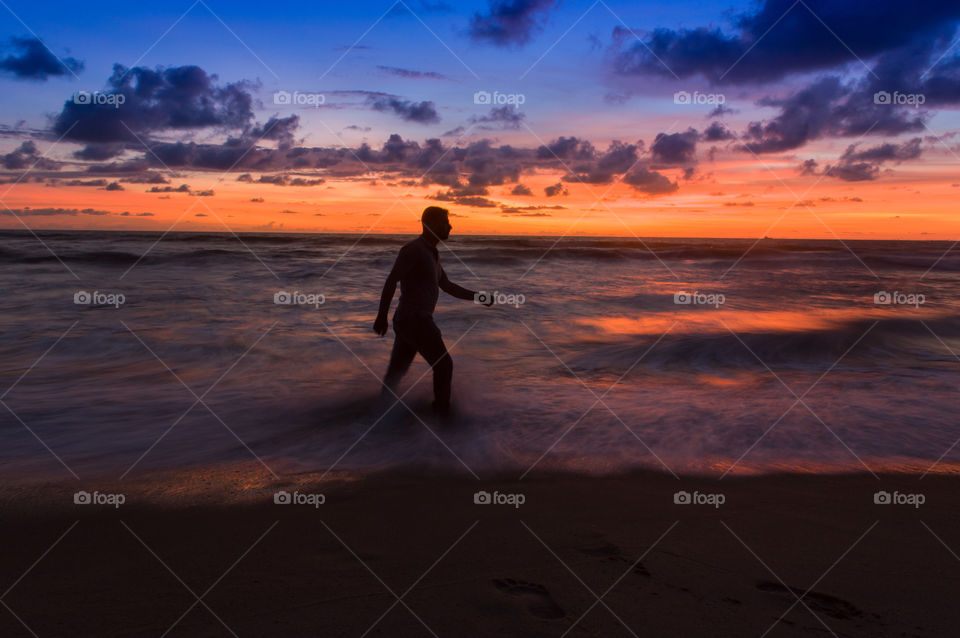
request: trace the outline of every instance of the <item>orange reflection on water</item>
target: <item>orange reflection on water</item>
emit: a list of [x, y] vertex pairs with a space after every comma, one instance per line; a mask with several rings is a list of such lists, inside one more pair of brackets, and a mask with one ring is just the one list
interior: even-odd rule
[[[668, 332], [694, 334], [754, 333], [803, 332], [834, 329], [855, 321], [890, 318], [893, 306], [871, 306], [793, 310], [753, 310], [680, 306], [676, 311], [642, 314], [634, 317], [624, 316], [605, 317], [599, 316], [576, 319], [574, 323], [601, 331], [604, 335], [658, 336]], [[925, 319], [933, 318], [944, 311], [921, 308], [910, 312]]]
[[688, 310], [684, 308], [675, 312], [650, 314], [636, 317], [590, 317], [576, 320], [577, 324], [597, 329], [609, 335], [661, 335], [668, 331], [701, 334], [735, 332], [783, 332], [824, 330], [834, 328], [852, 320], [863, 319], [865, 313], [859, 309], [819, 311], [790, 310], [749, 311], [720, 309]]

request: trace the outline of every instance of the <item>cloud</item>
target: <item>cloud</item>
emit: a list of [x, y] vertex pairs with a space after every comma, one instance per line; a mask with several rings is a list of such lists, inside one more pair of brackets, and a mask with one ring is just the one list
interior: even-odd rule
[[292, 147], [294, 143], [294, 138], [293, 134], [299, 127], [299, 116], [295, 114], [284, 118], [270, 117], [266, 123], [261, 126], [258, 125], [249, 130], [246, 134], [250, 137], [257, 139], [268, 139], [277, 141], [281, 149]]
[[[922, 153], [921, 138], [917, 137], [898, 145], [885, 143], [858, 152], [856, 144], [849, 146], [836, 164], [827, 166], [822, 173], [827, 176], [835, 177], [844, 181], [864, 181], [873, 180], [878, 177], [883, 164], [887, 162], [899, 163], [909, 160], [918, 158]], [[804, 167], [813, 170], [816, 164], [810, 166], [805, 162]]]
[[541, 159], [549, 159], [558, 158], [562, 160], [587, 160], [594, 159], [596, 152], [592, 144], [588, 141], [579, 139], [575, 137], [566, 137], [562, 136], [546, 145], [540, 146], [537, 151], [537, 157]]
[[[448, 146], [438, 137], [419, 142], [393, 134], [378, 148], [364, 142], [355, 147], [283, 147], [261, 146], [249, 136], [252, 126], [240, 136], [218, 143], [151, 141], [140, 157], [121, 162], [90, 163], [84, 173], [112, 177], [117, 181], [157, 185], [153, 193], [190, 192], [188, 187], [169, 184], [169, 177], [184, 177], [191, 171], [235, 171], [233, 178], [240, 182], [299, 187], [319, 186], [337, 180], [383, 180], [408, 187], [439, 185], [452, 197], [487, 197], [491, 186], [513, 185], [515, 195], [527, 195], [528, 188], [519, 184], [522, 174], [548, 173], [559, 174], [562, 181], [583, 181], [589, 183], [608, 183], [642, 161], [650, 168], [658, 168], [646, 160], [640, 160], [645, 148], [642, 140], [635, 143], [614, 142], [604, 151], [598, 151], [587, 141], [573, 137], [561, 136], [539, 147], [518, 147], [496, 144], [487, 138]], [[183, 172], [164, 175], [157, 168]], [[550, 190], [554, 195], [563, 194], [562, 183], [560, 188]], [[666, 143], [661, 139], [661, 152]], [[259, 129], [271, 127], [269, 122]]]
[[487, 14], [475, 13], [470, 22], [469, 35], [475, 41], [506, 47], [524, 45], [530, 41], [534, 33], [542, 28], [542, 20], [554, 4], [553, 0], [490, 0]]
[[94, 102], [78, 103], [72, 98], [66, 101], [53, 123], [53, 133], [75, 141], [95, 143], [141, 142], [137, 139], [154, 133], [173, 130], [186, 131], [212, 127], [226, 129], [245, 129], [253, 117], [253, 101], [246, 82], [218, 85], [216, 75], [209, 75], [197, 65], [151, 69], [144, 67], [127, 68], [115, 63], [105, 94], [124, 95], [123, 103], [118, 105]]
[[181, 184], [179, 187], [167, 186], [155, 186], [150, 188], [145, 192], [152, 193], [168, 193], [177, 192], [190, 193], [191, 191], [189, 185], [185, 184]]
[[867, 133], [892, 135], [923, 130], [926, 116], [921, 110], [900, 108], [890, 104], [877, 104], [867, 85], [862, 84], [858, 87], [843, 84], [837, 76], [825, 76], [783, 98], [763, 98], [757, 103], [763, 106], [777, 106], [781, 112], [773, 119], [762, 122], [751, 122], [742, 137], [746, 141], [740, 148], [758, 154], [796, 149], [815, 139], [826, 136], [859, 136]]
[[695, 162], [696, 143], [699, 138], [698, 132], [691, 127], [686, 132], [669, 134], [665, 133], [659, 133], [651, 146], [651, 154], [654, 161], [660, 165], [667, 166], [688, 165]]
[[676, 182], [672, 182], [664, 175], [654, 170], [650, 170], [645, 167], [639, 167], [626, 174], [625, 174], [622, 181], [638, 191], [653, 195], [667, 194], [677, 191], [679, 187]]
[[123, 178], [119, 180], [120, 182], [152, 184], [168, 184], [169, 180], [161, 174], [153, 172], [144, 173], [146, 174]]
[[59, 165], [57, 162], [41, 157], [34, 142], [30, 140], [26, 140], [18, 147], [9, 153], [0, 155], [0, 163], [6, 170], [18, 170], [31, 167], [38, 168], [42, 170], [55, 170]]
[[529, 187], [523, 184], [518, 183], [510, 192], [511, 195], [520, 196], [532, 196], [533, 194]]
[[98, 161], [107, 160], [122, 154], [125, 149], [124, 144], [102, 144], [92, 143], [84, 146], [84, 148], [73, 153], [74, 157], [81, 160]]
[[377, 68], [387, 73], [400, 77], [412, 79], [425, 79], [450, 80], [451, 78], [442, 74], [430, 71], [419, 71], [390, 66], [378, 65]]
[[[35, 208], [26, 207], [18, 209], [4, 209], [0, 210], [0, 215], [4, 215], [22, 217], [31, 216], [44, 217], [89, 215], [90, 216], [131, 216], [130, 212], [115, 213], [110, 211], [88, 208], [84, 209], [68, 208]], [[137, 213], [132, 216], [144, 217], [147, 216], [153, 216], [153, 213]]]
[[593, 184], [603, 184], [611, 182], [616, 174], [624, 173], [637, 163], [640, 146], [633, 144], [628, 144], [617, 141], [613, 141], [606, 152], [599, 156], [595, 156], [588, 161], [574, 164], [573, 169], [574, 173], [565, 175], [562, 180], [570, 182], [574, 181]]
[[719, 122], [714, 121], [703, 131], [703, 140], [710, 142], [726, 141], [729, 140], [736, 139], [736, 135]]
[[490, 112], [486, 115], [478, 116], [472, 116], [469, 121], [471, 124], [475, 124], [477, 129], [484, 130], [498, 130], [519, 129], [524, 118], [525, 114], [521, 112], [513, 105], [503, 105], [505, 106], [491, 108]]
[[45, 81], [52, 76], [74, 75], [82, 71], [84, 63], [72, 57], [57, 58], [38, 38], [24, 38], [12, 37], [9, 45], [17, 51], [0, 59], [0, 71], [6, 72], [18, 79], [24, 79]]
[[406, 121], [428, 124], [439, 122], [440, 118], [432, 101], [422, 101], [418, 103], [393, 97], [375, 97], [370, 99], [370, 103], [373, 109], [382, 112], [391, 112], [399, 116]]
[[613, 57], [615, 70], [622, 74], [656, 74], [684, 79], [698, 75], [715, 84], [763, 83], [780, 80], [791, 74], [812, 72], [870, 59], [886, 51], [919, 42], [950, 39], [960, 18], [960, 5], [952, 0], [927, 0], [921, 10], [912, 10], [900, 0], [874, 0], [866, 13], [860, 4], [820, 0], [797, 3], [793, 0], [762, 0], [753, 10], [733, 16], [733, 32], [729, 34], [716, 27], [705, 26], [679, 29], [656, 28], [640, 42], [636, 41], [633, 30], [617, 27], [614, 32]]
[[556, 183], [556, 184], [545, 187], [545, 197], [551, 197], [559, 195], [567, 195], [568, 192], [561, 182]]
[[552, 216], [551, 214], [542, 212], [544, 210], [565, 210], [566, 206], [556, 205], [536, 205], [534, 206], [513, 207], [507, 206], [502, 206], [501, 213], [505, 216], [520, 216], [537, 217]]
[[427, 196], [430, 199], [447, 202], [451, 202], [466, 206], [482, 208], [491, 208], [500, 207], [499, 203], [485, 197], [469, 195], [458, 194], [452, 190], [444, 192], [438, 192], [433, 196]]

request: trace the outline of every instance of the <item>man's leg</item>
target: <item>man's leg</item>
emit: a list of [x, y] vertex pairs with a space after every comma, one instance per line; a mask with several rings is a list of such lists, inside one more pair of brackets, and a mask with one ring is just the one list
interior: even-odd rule
[[387, 396], [393, 396], [400, 381], [409, 368], [416, 354], [417, 350], [416, 346], [411, 342], [404, 339], [394, 325], [395, 339], [387, 371], [384, 377], [383, 383], [385, 387], [382, 388], [381, 394]]
[[440, 330], [431, 319], [426, 319], [418, 327], [417, 348], [419, 352], [430, 365], [433, 371], [434, 405], [437, 410], [446, 411], [450, 405], [451, 386], [453, 365], [452, 360], [444, 344]]

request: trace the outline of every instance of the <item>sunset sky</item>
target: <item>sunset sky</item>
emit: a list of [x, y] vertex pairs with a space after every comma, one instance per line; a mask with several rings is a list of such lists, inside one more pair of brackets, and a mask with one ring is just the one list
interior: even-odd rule
[[960, 4], [954, 0], [913, 3], [776, 0], [737, 3], [678, 0], [669, 3], [509, 1], [286, 2], [78, 3], [5, 0], [0, 15], [0, 228], [415, 233], [423, 206], [437, 204], [451, 208], [455, 233], [571, 235], [956, 239], [960, 234], [956, 203], [960, 196], [960, 44]]

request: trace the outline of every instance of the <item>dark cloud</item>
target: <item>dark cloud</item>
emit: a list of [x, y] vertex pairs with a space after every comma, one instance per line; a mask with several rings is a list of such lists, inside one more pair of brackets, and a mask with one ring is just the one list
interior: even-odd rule
[[857, 86], [844, 85], [837, 76], [826, 76], [784, 98], [765, 98], [757, 102], [763, 106], [777, 106], [781, 112], [771, 120], [750, 123], [742, 138], [746, 141], [741, 148], [757, 154], [790, 150], [801, 147], [809, 141], [826, 136], [860, 136], [868, 133], [893, 135], [924, 130], [925, 112], [875, 102], [868, 83]]
[[299, 116], [295, 114], [284, 118], [270, 117], [266, 123], [262, 125], [258, 125], [249, 130], [246, 135], [255, 139], [267, 139], [278, 141], [279, 148], [284, 149], [292, 147], [294, 143], [294, 137], [293, 133], [299, 128]]
[[651, 154], [654, 161], [659, 165], [666, 166], [689, 165], [695, 162], [696, 143], [699, 138], [698, 132], [691, 127], [686, 132], [669, 134], [665, 133], [659, 133], [651, 146]]
[[576, 163], [571, 167], [575, 173], [565, 175], [562, 180], [573, 182], [573, 181], [593, 184], [603, 184], [611, 182], [616, 174], [624, 173], [637, 163], [639, 146], [632, 144], [628, 144], [617, 141], [613, 141], [605, 153], [588, 162]]
[[138, 135], [142, 138], [153, 133], [171, 130], [187, 131], [211, 127], [227, 129], [245, 129], [253, 118], [252, 107], [253, 101], [246, 82], [218, 85], [216, 75], [209, 75], [198, 66], [187, 66], [151, 69], [144, 67], [127, 68], [116, 63], [105, 94], [124, 97], [122, 104], [96, 103], [93, 99], [80, 104], [74, 99], [67, 100], [54, 121], [53, 131], [71, 140], [94, 143], [112, 143], [125, 142], [139, 144]]
[[731, 140], [736, 138], [736, 135], [719, 122], [714, 121], [703, 131], [703, 141], [714, 142]]
[[450, 80], [450, 78], [442, 74], [430, 71], [419, 71], [390, 66], [378, 65], [378, 69], [395, 76], [413, 79], [427, 79]]
[[[0, 209], [0, 215], [5, 215], [22, 217], [29, 216], [40, 216], [44, 217], [59, 216], [76, 216], [80, 215], [97, 216], [131, 216], [129, 212], [116, 213], [103, 210], [88, 208], [84, 209], [68, 208], [34, 208], [27, 207], [19, 209]], [[141, 217], [145, 216], [153, 216], [153, 213], [137, 213], [132, 215]]]
[[10, 39], [8, 46], [16, 50], [0, 60], [0, 71], [6, 72], [19, 79], [39, 80], [44, 81], [53, 76], [75, 75], [83, 70], [83, 62], [71, 57], [57, 57], [38, 38], [21, 38], [15, 37]]
[[[532, 195], [528, 188], [519, 184], [522, 175], [543, 172], [561, 174], [563, 181], [583, 181], [589, 183], [608, 183], [641, 162], [654, 170], [658, 166], [640, 158], [644, 152], [644, 143], [613, 142], [604, 152], [598, 152], [589, 142], [573, 137], [560, 137], [536, 149], [499, 145], [486, 138], [461, 145], [447, 145], [437, 137], [420, 143], [393, 133], [379, 148], [363, 143], [356, 147], [276, 147], [259, 145], [249, 135], [254, 129], [269, 130], [270, 121], [262, 127], [251, 127], [238, 137], [219, 143], [150, 141], [148, 150], [141, 150], [141, 157], [121, 162], [94, 163], [85, 167], [85, 173], [114, 177], [124, 182], [159, 185], [148, 193], [190, 192], [184, 187], [170, 186], [167, 177], [177, 177], [177, 172], [164, 177], [156, 168], [187, 172], [207, 170], [236, 171], [234, 179], [240, 182], [302, 187], [318, 186], [334, 180], [379, 180], [407, 187], [440, 185], [450, 197], [487, 197], [491, 187], [512, 185], [514, 195]], [[660, 155], [666, 157], [669, 144], [660, 139]], [[553, 195], [564, 193], [563, 184], [550, 190]]]
[[567, 195], [568, 192], [561, 182], [556, 183], [556, 184], [545, 187], [545, 197], [551, 197], [559, 195]]
[[898, 145], [886, 143], [859, 151], [856, 145], [850, 145], [836, 164], [827, 166], [822, 173], [827, 176], [835, 177], [844, 181], [864, 181], [873, 180], [878, 177], [883, 164], [887, 162], [899, 163], [905, 161], [918, 158], [921, 154], [921, 138], [917, 137]]
[[407, 121], [427, 124], [439, 122], [440, 118], [432, 101], [422, 101], [418, 103], [394, 97], [374, 97], [369, 100], [373, 109], [382, 112], [392, 112]]
[[474, 116], [469, 119], [470, 123], [475, 124], [477, 129], [484, 130], [496, 130], [519, 129], [526, 114], [520, 112], [512, 103], [501, 107], [493, 107], [488, 114], [480, 116]]
[[42, 170], [54, 170], [59, 166], [58, 162], [44, 158], [39, 155], [37, 147], [33, 141], [28, 140], [21, 143], [19, 147], [9, 153], [0, 155], [0, 163], [6, 170], [19, 170], [32, 167]]
[[860, 4], [821, 0], [808, 0], [800, 4], [792, 0], [762, 0], [753, 10], [733, 16], [733, 33], [727, 34], [715, 26], [676, 30], [665, 28], [653, 29], [642, 42], [637, 42], [633, 31], [619, 27], [615, 30], [613, 48], [615, 69], [622, 74], [655, 74], [683, 78], [699, 75], [716, 84], [733, 84], [777, 81], [792, 73], [806, 73], [870, 59], [888, 50], [932, 40], [949, 41], [960, 18], [960, 4], [952, 0], [929, 0], [915, 11], [900, 0], [874, 0], [866, 11]]
[[718, 104], [707, 116], [707, 118], [722, 117], [726, 115], [738, 113], [738, 111], [729, 107], [724, 104]]
[[176, 192], [191, 193], [189, 185], [185, 184], [181, 184], [179, 187], [167, 186], [155, 186], [150, 188], [145, 192], [152, 193], [167, 193]]
[[122, 191], [126, 189], [122, 186], [119, 182], [116, 181], [108, 183], [104, 190], [111, 191]]
[[654, 170], [650, 170], [645, 167], [639, 167], [624, 175], [623, 182], [631, 186], [636, 190], [652, 195], [667, 194], [677, 191], [679, 187], [676, 182], [672, 182], [664, 175]]
[[487, 14], [475, 13], [470, 22], [469, 33], [474, 41], [491, 43], [497, 46], [521, 46], [529, 42], [535, 32], [542, 28], [542, 21], [554, 4], [554, 0], [490, 0]]
[[501, 212], [504, 216], [530, 216], [534, 217], [553, 216], [548, 213], [541, 212], [544, 210], [565, 210], [566, 206], [556, 205], [536, 205], [534, 206], [512, 207], [506, 206], [502, 207]]
[[537, 151], [537, 157], [540, 159], [549, 159], [558, 158], [562, 160], [590, 160], [595, 158], [597, 152], [589, 141], [579, 139], [575, 137], [565, 137], [561, 136], [549, 144], [540, 146]]
[[482, 208], [495, 208], [499, 206], [498, 203], [485, 197], [470, 195], [459, 194], [451, 189], [445, 192], [438, 192], [433, 196], [429, 196], [428, 199], [455, 203], [466, 206]]
[[84, 146], [84, 148], [73, 153], [73, 156], [78, 159], [92, 161], [101, 161], [113, 158], [120, 155], [124, 152], [125, 148], [123, 144], [102, 144], [92, 143]]
[[518, 183], [510, 192], [511, 195], [520, 196], [532, 196], [533, 194], [529, 187], [523, 184]]
[[144, 174], [132, 177], [123, 178], [119, 180], [121, 182], [151, 184], [168, 184], [169, 180], [160, 173], [148, 172]]

